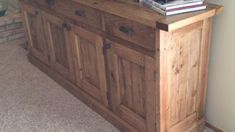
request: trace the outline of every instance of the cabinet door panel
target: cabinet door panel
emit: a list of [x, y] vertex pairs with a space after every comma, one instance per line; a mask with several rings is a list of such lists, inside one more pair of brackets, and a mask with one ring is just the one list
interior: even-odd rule
[[72, 34], [70, 30], [71, 30], [70, 24], [59, 18], [45, 13], [43, 13], [43, 16], [45, 25], [45, 29], [47, 36], [47, 40], [49, 44], [50, 49], [50, 53], [51, 59], [50, 61], [52, 68], [63, 76], [71, 81], [74, 81], [74, 75], [75, 77], [74, 70], [74, 65], [72, 61], [72, 56], [73, 58], [72, 52], [71, 45], [70, 37]]
[[156, 110], [155, 105], [156, 107], [155, 78], [154, 80], [155, 72], [155, 68], [154, 59], [143, 54], [118, 44], [113, 44], [111, 49], [109, 50], [107, 55], [109, 64], [109, 78], [111, 85], [110, 84], [111, 96], [111, 101], [112, 109], [116, 114], [129, 123], [141, 131], [146, 131], [150, 132], [156, 130]]
[[75, 26], [73, 27], [74, 39], [74, 46], [75, 52], [74, 50], [76, 61], [75, 67], [76, 71], [76, 79], [77, 85], [90, 95], [98, 100], [105, 105], [107, 105], [107, 99], [106, 76], [104, 60], [103, 51], [103, 38], [93, 33], [79, 27]]
[[33, 7], [25, 5], [22, 5], [22, 12], [24, 19], [24, 24], [26, 29], [29, 42], [29, 44], [28, 46], [30, 54], [31, 54], [37, 58], [41, 61], [46, 64], [49, 64], [48, 55], [48, 48], [47, 44], [45, 40], [45, 36], [43, 28], [43, 23], [41, 15], [39, 10], [33, 8]]

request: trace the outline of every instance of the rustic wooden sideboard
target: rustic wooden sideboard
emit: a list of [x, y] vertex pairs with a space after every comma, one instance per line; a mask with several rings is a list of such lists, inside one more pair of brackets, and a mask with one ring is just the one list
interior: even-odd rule
[[107, 0], [21, 0], [22, 14], [24, 18], [24, 23], [28, 38], [29, 52], [28, 56], [29, 61], [51, 77], [74, 95], [117, 127], [122, 131], [131, 132], [186, 132], [190, 131], [200, 132], [204, 126], [205, 121], [204, 114], [204, 109], [207, 83], [209, 54], [211, 33], [212, 17], [224, 10], [222, 6], [208, 4], [208, 8], [202, 11], [167, 17], [162, 16], [155, 12], [139, 5]]

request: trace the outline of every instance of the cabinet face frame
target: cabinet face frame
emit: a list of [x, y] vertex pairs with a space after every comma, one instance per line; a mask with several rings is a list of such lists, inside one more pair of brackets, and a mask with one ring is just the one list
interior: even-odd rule
[[[74, 70], [74, 65], [72, 60], [73, 56], [72, 51], [72, 44], [70, 36], [72, 35], [71, 31], [70, 30], [70, 23], [68, 23], [64, 20], [61, 18], [49, 14], [45, 12], [42, 12], [42, 15], [44, 23], [44, 27], [45, 33], [47, 38], [46, 39], [49, 45], [50, 57], [50, 62], [52, 69], [53, 69], [62, 75], [67, 79], [73, 82], [74, 82], [75, 77]], [[57, 27], [60, 32], [53, 32], [53, 28]], [[56, 34], [57, 35], [61, 34], [60, 35], [62, 36], [52, 36]], [[55, 39], [61, 39], [62, 38], [61, 42]], [[64, 56], [59, 56], [59, 55], [63, 55]], [[62, 61], [65, 60], [65, 62]], [[56, 26], [54, 27], [51, 26]], [[63, 60], [58, 60], [61, 59]]]
[[[156, 106], [157, 96], [156, 98], [157, 93], [155, 85], [156, 78], [155, 77], [156, 73], [155, 66], [155, 59], [144, 54], [136, 51], [132, 49], [121, 45], [117, 43], [112, 43], [111, 49], [107, 50], [107, 55], [108, 71], [110, 86], [110, 104], [112, 108], [112, 111], [116, 114], [122, 119], [142, 132], [148, 132], [157, 131], [158, 129], [156, 121]], [[132, 78], [127, 79], [129, 75]], [[139, 102], [133, 101], [138, 100]], [[135, 83], [137, 84], [130, 84]]]
[[[103, 38], [100, 36], [75, 25], [74, 24], [72, 30], [73, 34], [72, 36], [73, 44], [73, 50], [75, 62], [76, 84], [83, 90], [94, 98], [99, 100], [103, 105], [108, 106], [107, 93], [107, 88], [105, 63], [104, 59], [103, 50]], [[93, 73], [95, 72], [96, 74]]]
[[[28, 34], [29, 42], [30, 57], [36, 60], [29, 60], [54, 79], [82, 100], [108, 120], [118, 127], [122, 129], [128, 128], [127, 132], [134, 132], [138, 131], [149, 132], [177, 132], [188, 131], [193, 127], [198, 128], [204, 125], [204, 112], [208, 71], [207, 69], [208, 63], [210, 45], [211, 23], [212, 16], [218, 13], [214, 7], [209, 8], [210, 10], [194, 15], [175, 17], [170, 18], [164, 23], [169, 22], [168, 27], [162, 27], [162, 30], [156, 28], [156, 23], [143, 16], [147, 13], [132, 13], [134, 17], [126, 15], [121, 12], [116, 12], [109, 6], [102, 6], [102, 2], [96, 5], [89, 5], [90, 0], [86, 4], [93, 8], [97, 7], [101, 8], [106, 7], [107, 10], [101, 10], [101, 17], [104, 17], [102, 13], [106, 13], [122, 17], [128, 20], [133, 20], [142, 24], [153, 27], [156, 31], [155, 49], [150, 56], [155, 56], [152, 58], [144, 54], [150, 54], [145, 47], [143, 50], [136, 46], [135, 42], [129, 43], [127, 39], [123, 38], [122, 40], [118, 37], [108, 34], [104, 19], [102, 30], [97, 29], [93, 26], [85, 22], [78, 22], [72, 17], [66, 16], [67, 12], [61, 13], [57, 12], [52, 8], [39, 7], [45, 12], [40, 13], [38, 18], [42, 23], [42, 34], [47, 38], [40, 41], [45, 41], [45, 53], [33, 47], [33, 43], [31, 30], [27, 22], [29, 17], [25, 13], [35, 14], [35, 9], [33, 4], [25, 1], [23, 5], [23, 13]], [[176, 55], [168, 54], [180, 51], [176, 48], [168, 47], [172, 44], [180, 41], [173, 42], [172, 38], [174, 38], [178, 31], [182, 32], [182, 36], [186, 36], [185, 38], [179, 36], [179, 40], [184, 40], [185, 45], [189, 44], [187, 39], [192, 37], [191, 45], [198, 46], [198, 32], [187, 36], [189, 30], [188, 25], [197, 23], [199, 20], [203, 22], [202, 28], [201, 43], [198, 55], [200, 61], [194, 65], [198, 68], [198, 77], [193, 77], [198, 79], [198, 83], [197, 92], [192, 92], [194, 97], [196, 106], [193, 114], [187, 118], [183, 118], [172, 123], [171, 111], [179, 111], [178, 105], [171, 106], [178, 96], [172, 96], [175, 89], [170, 86], [173, 77], [169, 73], [171, 67], [175, 67], [176, 74], [179, 67], [184, 67], [179, 64], [177, 68], [169, 58]], [[145, 73], [141, 74], [145, 79], [147, 90], [146, 102], [151, 105], [146, 106], [145, 116], [144, 119], [140, 117], [139, 113], [135, 112], [125, 104], [122, 103], [123, 98], [121, 95], [122, 84], [120, 83], [123, 78], [119, 76], [120, 70], [119, 62], [121, 58], [125, 58], [125, 60], [131, 63], [136, 63], [137, 66], [147, 69]], [[98, 90], [93, 90], [93, 87], [89, 83], [84, 85], [84, 80], [80, 72], [82, 61], [82, 57], [79, 53], [78, 47], [75, 37], [79, 34], [85, 33], [91, 35], [83, 36], [83, 38], [91, 39], [94, 45], [97, 56], [97, 73], [106, 73], [104, 74], [99, 74], [99, 86]], [[71, 24], [72, 30], [70, 31], [62, 30], [66, 41], [66, 55], [70, 65], [66, 67], [57, 62], [53, 45], [51, 29], [47, 22], [54, 24], [62, 28], [62, 26], [67, 19], [72, 21], [85, 29], [81, 29]], [[106, 50], [103, 55], [103, 39], [111, 39], [119, 43], [112, 43], [110, 49]], [[181, 57], [174, 62], [182, 61]], [[55, 14], [62, 17], [54, 17]], [[192, 94], [185, 94], [190, 97]], [[160, 28], [161, 23], [157, 24]], [[120, 9], [114, 7], [117, 11]], [[188, 79], [184, 77], [183, 81]], [[193, 52], [188, 52], [193, 55]], [[43, 65], [47, 63], [49, 65]], [[89, 31], [83, 30], [88, 29]]]
[[[32, 54], [38, 59], [44, 63], [48, 65], [49, 65], [48, 52], [48, 46], [46, 40], [45, 42], [45, 37], [43, 25], [43, 22], [40, 10], [32, 7], [33, 6], [23, 5], [22, 3], [22, 15], [24, 18], [24, 26], [27, 33], [28, 43], [28, 49], [30, 53], [31, 54]], [[30, 21], [31, 21], [38, 22], [33, 24], [35, 25], [31, 25]], [[40, 47], [38, 47], [35, 45], [36, 44]], [[34, 34], [35, 36], [32, 35]], [[42, 48], [40, 49], [37, 48]], [[35, 18], [32, 18], [33, 17]], [[35, 29], [32, 29], [33, 28]]]

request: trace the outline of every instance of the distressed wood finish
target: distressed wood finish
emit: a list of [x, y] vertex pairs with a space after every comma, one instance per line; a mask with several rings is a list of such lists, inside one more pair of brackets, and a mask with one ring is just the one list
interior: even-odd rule
[[30, 45], [29, 56], [29, 60], [40, 69], [51, 77], [73, 94], [116, 126], [123, 132], [201, 132], [205, 124], [204, 110], [205, 104], [208, 70], [212, 17], [222, 11], [223, 7], [209, 4], [208, 9], [204, 11], [185, 14], [168, 17], [164, 17], [150, 10], [135, 4], [123, 4], [126, 2], [118, 2], [107, 0], [57, 0], [53, 3], [48, 5], [45, 1], [33, 1], [21, 0], [25, 25]]
[[156, 107], [155, 109], [156, 100], [155, 77], [155, 73], [156, 75], [155, 68], [154, 59], [141, 53], [135, 51], [126, 47], [120, 45], [116, 43], [112, 43], [111, 48], [107, 52], [107, 58], [109, 70], [108, 74], [109, 76], [112, 89], [110, 89], [110, 98], [112, 110], [124, 120], [128, 122], [139, 130], [143, 132], [147, 131], [152, 132], [156, 130], [156, 121], [155, 117], [156, 113]]
[[[210, 35], [211, 19], [206, 19], [206, 20], [195, 23], [178, 30], [169, 33], [167, 32], [161, 31], [160, 40], [160, 59], [161, 59], [160, 64], [162, 73], [160, 75], [160, 81], [162, 89], [161, 95], [161, 107], [163, 114], [161, 119], [163, 123], [161, 127], [162, 131], [179, 132], [189, 130], [192, 126], [196, 126], [203, 122], [204, 122], [204, 112], [206, 84], [205, 85], [207, 74], [208, 59], [209, 41]], [[162, 41], [166, 43], [162, 43]]]
[[74, 41], [73, 44], [75, 62], [76, 76], [76, 84], [93, 97], [100, 101], [100, 102], [106, 106], [108, 105], [107, 94], [107, 88], [105, 70], [105, 65], [103, 53], [103, 38], [100, 36], [84, 29], [74, 25], [73, 30], [73, 36], [72, 36]]
[[45, 37], [44, 33], [43, 24], [41, 13], [39, 10], [30, 6], [24, 5], [22, 5], [22, 15], [24, 18], [24, 26], [27, 32], [28, 42], [29, 42], [28, 47], [29, 51], [36, 57], [44, 63], [48, 65], [49, 65], [48, 52], [48, 46], [46, 40], [45, 42]]
[[98, 29], [101, 29], [102, 25], [101, 17], [101, 13], [99, 12], [95, 9], [85, 5], [78, 4], [78, 3], [67, 0], [57, 0], [53, 6], [48, 6], [45, 0], [38, 0], [39, 4], [43, 6], [42, 7], [55, 11], [58, 14], [64, 15], [64, 16], [75, 20], [82, 23], [86, 23], [88, 25]]
[[155, 29], [141, 24], [130, 20], [108, 14], [105, 14], [104, 17], [105, 25], [105, 29], [107, 32], [107, 33], [111, 34], [120, 38], [131, 42], [147, 49], [152, 51], [153, 50], [155, 49]]
[[45, 34], [47, 37], [47, 43], [49, 44], [50, 58], [50, 63], [52, 68], [71, 81], [74, 81], [75, 77], [74, 70], [74, 63], [72, 59], [72, 52], [71, 45], [72, 47], [71, 36], [71, 25], [65, 20], [62, 19], [58, 17], [42, 12], [43, 15]]

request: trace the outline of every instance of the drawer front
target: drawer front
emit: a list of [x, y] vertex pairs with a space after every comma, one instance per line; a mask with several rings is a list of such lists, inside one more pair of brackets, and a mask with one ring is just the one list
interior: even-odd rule
[[78, 3], [67, 0], [40, 0], [39, 3], [41, 5], [59, 14], [63, 15], [67, 17], [83, 24], [86, 24], [92, 27], [94, 27], [98, 29], [102, 29], [101, 13], [97, 10], [84, 5], [78, 4]]
[[104, 17], [105, 25], [105, 29], [107, 33], [128, 41], [138, 45], [152, 51], [156, 50], [155, 49], [155, 29], [146, 26], [139, 23], [112, 15], [108, 14], [105, 14]]
[[32, 6], [35, 6], [36, 8], [36, 0], [20, 0], [19, 2], [21, 3], [28, 4]]

